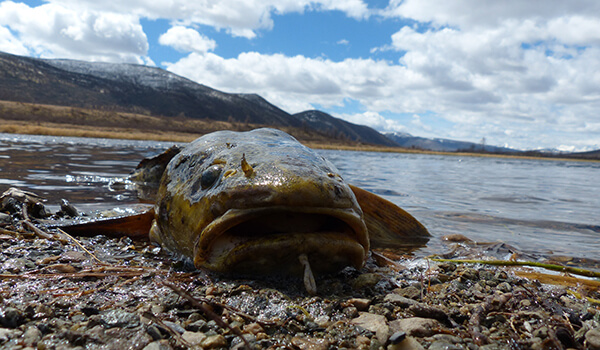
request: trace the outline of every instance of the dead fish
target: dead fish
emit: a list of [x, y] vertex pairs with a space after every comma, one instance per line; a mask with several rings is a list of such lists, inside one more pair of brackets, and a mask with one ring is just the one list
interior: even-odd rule
[[307, 291], [315, 293], [313, 273], [325, 273], [336, 272], [347, 266], [360, 268], [365, 264], [370, 247], [405, 246], [418, 246], [427, 242], [429, 234], [425, 227], [412, 216], [392, 203], [367, 191], [347, 184], [332, 163], [284, 132], [266, 128], [245, 132], [221, 131], [202, 136], [177, 152], [170, 149], [171, 155], [163, 157], [161, 161], [145, 161], [149, 166], [141, 165], [131, 178], [153, 183], [161, 172], [161, 164], [165, 167], [155, 200], [154, 217], [149, 235], [150, 239], [170, 251], [192, 260], [196, 267], [224, 273], [262, 275], [279, 273], [303, 275]]

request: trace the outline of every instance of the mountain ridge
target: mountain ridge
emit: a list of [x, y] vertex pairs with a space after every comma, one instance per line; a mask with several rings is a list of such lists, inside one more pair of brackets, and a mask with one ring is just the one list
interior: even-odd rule
[[[65, 106], [137, 113], [170, 117], [185, 117], [195, 119], [203, 119], [280, 127], [306, 128], [307, 124], [299, 117], [286, 112], [256, 94], [225, 93], [156, 67], [149, 67], [141, 65], [82, 61], [61, 59], [42, 59], [18, 56], [0, 52], [0, 100], [60, 105]], [[378, 132], [366, 126], [353, 124], [321, 112], [320, 116], [328, 123], [331, 119], [335, 119], [338, 126], [343, 129], [339, 137], [362, 143], [397, 147], [384, 137], [374, 137]], [[316, 123], [309, 127], [316, 133], [324, 133]]]

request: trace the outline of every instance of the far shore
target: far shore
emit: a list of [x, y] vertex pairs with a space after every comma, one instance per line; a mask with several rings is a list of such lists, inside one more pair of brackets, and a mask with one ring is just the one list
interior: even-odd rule
[[[184, 143], [190, 142], [203, 135], [203, 133], [192, 133], [172, 131], [150, 130], [141, 130], [132, 128], [116, 127], [104, 127], [70, 124], [40, 122], [10, 121], [0, 119], [0, 133], [77, 137], [120, 139], [143, 140]], [[351, 151], [420, 154], [465, 157], [486, 157], [520, 159], [529, 159], [563, 161], [596, 161], [589, 160], [553, 157], [542, 157], [496, 154], [486, 153], [448, 152], [431, 151], [396, 147], [388, 147], [347, 142], [339, 142], [327, 143], [311, 140], [307, 140], [297, 137], [306, 146], [316, 149], [342, 150]]]

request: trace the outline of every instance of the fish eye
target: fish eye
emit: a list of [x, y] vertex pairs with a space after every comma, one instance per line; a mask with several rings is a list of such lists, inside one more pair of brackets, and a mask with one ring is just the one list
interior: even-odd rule
[[211, 186], [217, 181], [221, 174], [223, 167], [222, 165], [212, 165], [202, 173], [201, 179], [200, 182], [202, 189], [205, 189]]

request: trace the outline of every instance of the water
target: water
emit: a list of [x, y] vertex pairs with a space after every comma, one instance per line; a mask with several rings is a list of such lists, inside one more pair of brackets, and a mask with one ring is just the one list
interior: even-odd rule
[[[600, 184], [597, 180], [600, 173], [600, 163], [426, 155], [366, 152], [328, 151], [320, 152], [335, 164], [348, 182], [378, 194], [407, 210], [422, 222], [434, 236], [428, 245], [415, 254], [424, 255], [449, 249], [441, 240], [442, 235], [462, 234], [478, 242], [505, 242], [521, 251], [542, 255], [560, 255], [597, 260], [600, 256]], [[0, 134], [0, 193], [12, 185], [32, 191], [48, 199], [49, 209], [64, 197], [81, 210], [90, 212], [131, 205], [138, 202], [134, 189], [126, 180], [126, 176], [132, 171], [141, 159], [161, 152], [173, 144], [145, 141], [70, 138]]]

